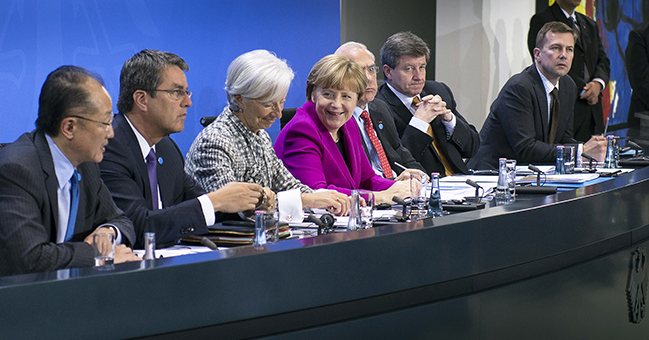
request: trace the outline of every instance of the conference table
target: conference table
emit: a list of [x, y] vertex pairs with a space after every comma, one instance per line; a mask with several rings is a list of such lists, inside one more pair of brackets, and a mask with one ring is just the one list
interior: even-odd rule
[[209, 338], [329, 339], [333, 338], [390, 339], [550, 339], [649, 339], [649, 320], [644, 320], [647, 282], [646, 256], [649, 243], [649, 168], [641, 168], [606, 181], [548, 195], [519, 195], [511, 205], [488, 204], [487, 208], [414, 221], [387, 224], [368, 229], [269, 243], [263, 247], [243, 246], [192, 255], [115, 265], [113, 269], [83, 268], [67, 271], [0, 277], [0, 322], [1, 338], [115, 339], [120, 338], [194, 339]]

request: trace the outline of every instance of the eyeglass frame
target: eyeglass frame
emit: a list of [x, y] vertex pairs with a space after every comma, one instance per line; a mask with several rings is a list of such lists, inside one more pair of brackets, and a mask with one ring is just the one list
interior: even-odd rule
[[157, 92], [165, 92], [171, 95], [177, 100], [182, 100], [186, 96], [190, 99], [193, 93], [193, 92], [187, 89], [188, 90], [176, 89], [155, 89], [152, 91]]
[[[363, 71], [370, 74], [377, 75], [379, 74], [379, 67], [375, 64], [369, 67], [364, 67], [366, 66], [361, 67]], [[369, 70], [372, 68], [374, 68], [374, 71]]]
[[77, 115], [70, 115], [66, 117], [70, 117], [77, 118], [96, 123], [100, 124], [105, 126], [105, 131], [108, 131], [111, 126], [114, 119], [115, 113], [111, 113], [109, 122], [103, 122], [95, 120], [81, 116]]

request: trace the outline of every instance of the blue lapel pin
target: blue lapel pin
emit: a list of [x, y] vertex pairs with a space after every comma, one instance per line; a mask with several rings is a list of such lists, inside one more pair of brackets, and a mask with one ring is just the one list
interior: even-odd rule
[[164, 161], [162, 157], [160, 157], [158, 158], [158, 162], [161, 166], [164, 162]]
[[381, 122], [380, 120], [378, 126], [381, 131], [383, 128], [382, 120]]

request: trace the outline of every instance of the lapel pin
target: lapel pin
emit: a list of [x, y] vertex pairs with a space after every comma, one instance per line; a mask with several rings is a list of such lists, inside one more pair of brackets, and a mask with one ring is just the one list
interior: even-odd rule
[[382, 131], [383, 127], [382, 120], [381, 122], [380, 120], [378, 126]]
[[164, 162], [164, 161], [162, 157], [160, 157], [158, 158], [158, 162], [161, 166]]

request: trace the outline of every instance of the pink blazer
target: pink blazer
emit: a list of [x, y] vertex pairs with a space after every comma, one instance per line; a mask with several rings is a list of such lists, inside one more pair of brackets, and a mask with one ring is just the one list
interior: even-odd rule
[[395, 182], [375, 174], [363, 149], [360, 133], [355, 123], [351, 119], [341, 127], [347, 159], [346, 163], [333, 139], [316, 114], [314, 102], [309, 101], [304, 104], [302, 108], [298, 108], [296, 114], [291, 120], [281, 131], [274, 146], [277, 155], [293, 175], [303, 183], [314, 189], [326, 188], [336, 190], [349, 196], [352, 189], [360, 189], [376, 191], [384, 190], [392, 186]]

